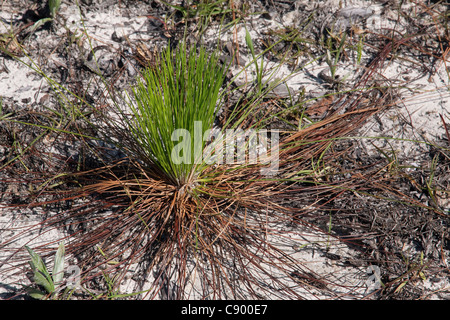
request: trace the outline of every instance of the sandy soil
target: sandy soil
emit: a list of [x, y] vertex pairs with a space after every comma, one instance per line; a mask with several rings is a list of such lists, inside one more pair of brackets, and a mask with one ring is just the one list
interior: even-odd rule
[[[222, 60], [228, 61], [238, 46], [240, 62], [232, 67], [232, 74], [240, 72], [252, 58], [245, 42], [245, 25], [259, 50], [279, 32], [289, 30], [304, 30], [303, 37], [316, 40], [328, 30], [347, 30], [353, 49], [348, 45], [335, 71], [340, 81], [329, 83], [330, 68], [318, 47], [299, 41], [290, 53], [285, 42], [275, 47], [275, 53], [264, 55], [268, 81], [283, 80], [273, 91], [273, 95], [291, 102], [306, 99], [312, 115], [318, 119], [326, 114], [327, 105], [318, 105], [324, 96], [333, 92], [349, 90], [391, 34], [406, 37], [410, 34], [421, 34], [415, 43], [430, 54], [421, 53], [417, 48], [406, 46], [393, 50], [373, 77], [391, 86], [393, 102], [356, 132], [352, 141], [355, 157], [370, 164], [370, 159], [391, 158], [390, 166], [408, 173], [418, 183], [425, 185], [430, 176], [433, 155], [440, 154], [435, 147], [450, 148], [445, 123], [450, 131], [449, 77], [446, 56], [435, 39], [446, 37], [444, 30], [433, 24], [433, 18], [446, 8], [406, 1], [399, 10], [397, 1], [254, 1], [234, 0], [234, 6], [248, 11], [238, 24], [224, 30], [215, 16], [210, 18], [203, 34], [198, 29], [199, 19], [190, 21], [188, 43], [201, 39], [208, 46], [221, 45]], [[9, 41], [9, 49], [22, 62], [0, 54], [0, 95], [5, 110], [12, 110], [19, 114], [46, 111], [45, 107], [56, 103], [54, 92], [45, 79], [25, 65], [32, 60], [49, 76], [75, 90], [88, 87], [87, 97], [100, 105], [104, 102], [94, 81], [98, 70], [119, 89], [127, 90], [142, 62], [156, 49], [166, 46], [169, 39], [180, 39], [180, 18], [175, 10], [157, 1], [80, 1], [80, 7], [63, 0], [56, 23], [29, 31], [45, 10], [44, 6], [25, 0], [0, 1], [0, 37], [13, 29], [30, 57], [22, 55]], [[312, 288], [295, 282], [291, 285], [306, 299], [345, 297], [349, 298], [450, 299], [448, 259], [450, 244], [448, 226], [450, 210], [449, 179], [449, 158], [442, 155], [438, 160], [434, 178], [438, 189], [433, 202], [422, 189], [409, 187], [407, 177], [404, 184], [396, 187], [410, 195], [420, 204], [437, 207], [441, 215], [427, 215], [423, 209], [393, 204], [386, 200], [363, 199], [355, 195], [336, 200], [335, 205], [345, 211], [362, 212], [368, 228], [343, 232], [355, 236], [360, 232], [365, 233], [364, 246], [371, 249], [375, 259], [392, 258], [386, 265], [363, 261], [361, 249], [339, 240], [339, 235], [351, 219], [351, 214], [333, 218], [333, 237], [309, 228], [293, 232], [287, 226], [280, 226], [280, 231], [293, 237], [274, 237], [273, 241], [293, 259], [327, 280], [326, 288]], [[66, 230], [55, 229], [43, 234], [36, 226], [44, 219], [57, 213], [41, 208], [9, 208], [27, 195], [27, 186], [16, 184], [14, 178], [4, 174], [1, 181], [0, 242], [0, 294], [2, 298], [20, 297], [21, 287], [30, 283], [25, 270], [12, 269], [14, 255], [21, 255], [13, 249], [50, 242], [67, 235]], [[127, 293], [149, 288], [154, 280], [150, 274], [145, 282], [130, 269], [120, 286], [120, 292]], [[67, 156], [76, 153], [77, 145], [55, 146], [49, 136], [47, 153], [51, 151]], [[400, 281], [389, 291], [381, 291], [374, 275], [380, 274], [385, 283], [404, 276], [405, 286], [400, 287]], [[252, 82], [256, 77], [255, 67], [250, 64], [236, 81], [238, 85]], [[0, 144], [0, 161], [5, 162], [11, 148], [15, 147], [4, 137]], [[17, 133], [23, 139], [33, 139], [35, 134], [22, 131]], [[276, 292], [268, 291], [259, 293], [265, 298], [277, 298]], [[327, 216], [322, 215], [318, 221], [327, 230]], [[194, 280], [193, 288], [187, 298], [198, 298]], [[365, 41], [359, 57], [357, 47], [359, 38]], [[283, 61], [280, 55], [286, 52], [295, 56]], [[426, 266], [421, 274], [417, 270], [421, 260]], [[169, 290], [156, 298], [171, 298]], [[98, 68], [93, 59], [92, 48], [98, 60]], [[417, 216], [416, 224], [408, 222]], [[176, 5], [184, 1], [170, 1]]]

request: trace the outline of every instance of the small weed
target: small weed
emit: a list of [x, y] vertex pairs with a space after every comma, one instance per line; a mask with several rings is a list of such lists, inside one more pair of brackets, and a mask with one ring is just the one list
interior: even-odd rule
[[44, 18], [40, 19], [34, 23], [30, 30], [31, 32], [32, 33], [48, 22], [52, 22], [55, 20], [56, 16], [61, 4], [61, 0], [49, 0], [48, 4], [49, 8], [49, 15], [51, 16]]
[[332, 80], [335, 81], [337, 80], [336, 74], [337, 70], [337, 66], [339, 62], [342, 52], [343, 52], [346, 39], [346, 33], [343, 33], [339, 42], [339, 44], [336, 49], [332, 49], [333, 46], [332, 41], [333, 37], [331, 35], [328, 39], [328, 47], [326, 51], [326, 55], [325, 60], [329, 68]]
[[65, 251], [64, 244], [61, 242], [56, 253], [52, 273], [50, 274], [44, 262], [40, 256], [27, 246], [25, 247], [27, 250], [31, 258], [30, 265], [33, 272], [33, 279], [37, 287], [28, 287], [27, 290], [31, 297], [38, 299], [56, 299], [60, 290], [61, 290], [64, 276], [64, 261]]
[[407, 257], [403, 255], [403, 258], [407, 271], [398, 277], [386, 284], [388, 286], [395, 286], [394, 294], [399, 294], [404, 288], [408, 283], [413, 283], [418, 280], [425, 281], [426, 279], [425, 271], [428, 263], [425, 261], [423, 252], [421, 252], [418, 261], [412, 261]]
[[[175, 9], [182, 14], [184, 21], [193, 20], [198, 20], [197, 30], [199, 36], [203, 35], [213, 20], [218, 19], [223, 21], [226, 15], [233, 12], [234, 16], [234, 11], [230, 8], [228, 8], [225, 4], [228, 0], [218, 0], [214, 1], [208, 0], [203, 0], [193, 3], [189, 0], [184, 6], [180, 5], [174, 5], [169, 3], [165, 1], [162, 1], [164, 4]], [[232, 23], [237, 21], [235, 18]]]
[[51, 19], [54, 19], [56, 16], [61, 4], [61, 0], [49, 0], [49, 5], [50, 15]]
[[256, 70], [257, 79], [256, 80], [257, 82], [258, 92], [262, 92], [263, 84], [263, 74], [264, 70], [263, 66], [264, 62], [264, 58], [262, 56], [260, 57], [261, 63], [259, 66], [258, 61], [258, 57], [255, 53], [253, 42], [251, 38], [250, 34], [246, 28], [246, 36], [245, 38], [247, 46], [249, 49], [251, 53]]

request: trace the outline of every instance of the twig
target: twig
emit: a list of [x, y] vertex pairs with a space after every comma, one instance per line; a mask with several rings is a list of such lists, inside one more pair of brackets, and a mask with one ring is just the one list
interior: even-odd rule
[[440, 117], [443, 123], [445, 131], [446, 131], [446, 134], [448, 142], [450, 143], [450, 135], [448, 130], [447, 125], [444, 119], [442, 114], [440, 114]]

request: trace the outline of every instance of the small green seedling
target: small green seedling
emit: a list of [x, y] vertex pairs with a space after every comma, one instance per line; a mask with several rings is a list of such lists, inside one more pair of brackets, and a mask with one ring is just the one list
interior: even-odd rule
[[0, 98], [0, 120], [6, 120], [10, 118], [13, 114], [14, 113], [4, 113], [3, 106], [3, 102], [1, 96]]
[[48, 22], [52, 22], [55, 18], [59, 9], [61, 4], [61, 0], [49, 0], [48, 5], [49, 3], [49, 7], [50, 17], [43, 18], [39, 20], [35, 23], [34, 24], [31, 29], [31, 32], [33, 32], [43, 25]]
[[45, 299], [53, 296], [59, 291], [64, 275], [64, 259], [65, 251], [64, 244], [61, 242], [56, 253], [53, 270], [51, 276], [44, 262], [40, 256], [27, 246], [25, 246], [31, 257], [30, 265], [33, 272], [33, 279], [36, 285], [37, 285], [44, 290], [29, 287], [27, 290], [31, 297], [37, 299]]
[[326, 54], [326, 62], [329, 67], [331, 75], [331, 77], [335, 82], [336, 78], [337, 64], [338, 64], [342, 51], [343, 53], [344, 46], [346, 39], [346, 33], [344, 33], [339, 44], [338, 48], [333, 52], [334, 54], [334, 60], [331, 55], [330, 49], [327, 49]]
[[255, 52], [252, 39], [247, 29], [246, 31], [246, 35], [245, 39], [247, 46], [248, 47], [250, 51], [255, 65], [257, 78], [257, 81], [259, 92], [262, 92], [263, 80], [262, 81], [264, 69], [263, 66], [264, 60], [263, 62], [263, 57], [261, 57], [261, 64], [259, 67], [257, 60], [258, 56], [255, 53]]
[[50, 16], [53, 20], [54, 19], [59, 9], [61, 4], [61, 0], [49, 0], [49, 4]]

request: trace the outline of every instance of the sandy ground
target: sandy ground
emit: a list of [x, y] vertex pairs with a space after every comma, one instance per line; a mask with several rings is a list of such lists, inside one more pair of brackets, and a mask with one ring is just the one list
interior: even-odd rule
[[[449, 79], [446, 62], [439, 61], [435, 63], [432, 74], [424, 72], [406, 52], [404, 58], [386, 61], [378, 76], [390, 81], [401, 97], [400, 102], [366, 124], [357, 135], [372, 138], [356, 139], [360, 148], [370, 155], [380, 153], [375, 147], [393, 150], [402, 165], [409, 166], [409, 171], [420, 170], [427, 156], [429, 146], [425, 142], [433, 143], [445, 139], [445, 130], [441, 116], [450, 124]], [[157, 12], [149, 5], [139, 1], [134, 7], [101, 1], [95, 6], [83, 6], [81, 13], [76, 5], [64, 1], [58, 14], [67, 27], [53, 30], [37, 30], [30, 41], [30, 46], [45, 42], [54, 47], [69, 31], [74, 39], [85, 39], [84, 32], [90, 35], [91, 43], [85, 41], [81, 44], [88, 53], [89, 47], [107, 46], [106, 52], [102, 52], [99, 63], [108, 73], [109, 63], [116, 64], [118, 59], [113, 50], [125, 50], [127, 41], [117, 42], [113, 38], [127, 36], [129, 42], [156, 43], [162, 40], [151, 31], [153, 27], [145, 15]], [[317, 274], [326, 276], [335, 297], [340, 295], [351, 298], [367, 297], [379, 288], [374, 276], [383, 271], [376, 266], [348, 264], [356, 254], [353, 249], [320, 233], [306, 229], [301, 232], [292, 232], [293, 236], [274, 240], [291, 257]], [[319, 17], [323, 26], [333, 25], [337, 28], [352, 26], [373, 31], [397, 27], [402, 29], [394, 10], [387, 10], [381, 1], [325, 1], [318, 4], [306, 1], [284, 1], [285, 5], [292, 9], [288, 12], [280, 11], [269, 12], [270, 18], [262, 14], [246, 18], [245, 22], [254, 40], [270, 31], [287, 27], [299, 27], [303, 21], [302, 9], [325, 8], [328, 14]], [[39, 108], [48, 101], [51, 92], [47, 81], [19, 62], [0, 55], [0, 95], [5, 102], [24, 109], [35, 107]], [[306, 56], [295, 66], [269, 61], [264, 62], [267, 69], [274, 68], [272, 79], [285, 79], [276, 90], [277, 95], [292, 94], [294, 101], [303, 90], [310, 98], [319, 97], [329, 92], [329, 85], [321, 79], [321, 72], [327, 72], [329, 68], [323, 58], [315, 61]], [[33, 246], [64, 236], [56, 230], [41, 235], [36, 228], [26, 228], [40, 222], [38, 209], [16, 209], [0, 208], [0, 242], [16, 237], [15, 241], [8, 244], [9, 248], [19, 248], [26, 244]], [[73, 61], [67, 61], [61, 54], [42, 48], [43, 55], [30, 57], [48, 70], [66, 69], [68, 73], [77, 72]], [[20, 19], [25, 10], [20, 1], [1, 1], [0, 6], [0, 34], [9, 31], [10, 24]], [[449, 280], [446, 276], [437, 278], [430, 277], [418, 283], [425, 297], [440, 299], [449, 297]], [[337, 73], [350, 84], [371, 58], [371, 53], [363, 50], [360, 63], [356, 63], [351, 57], [339, 64]], [[0, 297], [6, 298], [29, 281], [24, 272], [14, 276], [3, 270], [0, 274]], [[246, 49], [244, 24], [237, 25], [237, 33], [233, 27], [219, 36], [224, 45], [234, 40], [238, 41], [243, 61], [250, 61], [251, 57]], [[305, 298], [328, 298], [327, 292], [292, 284]], [[137, 289], [131, 273], [121, 286], [121, 292], [127, 293]], [[0, 255], [0, 270], [9, 268], [11, 251], [1, 250]], [[255, 74], [254, 66], [249, 66], [238, 80], [240, 84], [251, 81]], [[204, 37], [210, 42], [216, 42], [220, 29], [213, 24]], [[450, 212], [450, 202], [448, 194], [439, 198], [440, 205]], [[133, 61], [124, 59], [128, 76], [134, 76]], [[3, 187], [4, 194], [12, 194], [15, 186], [11, 184]], [[84, 66], [96, 68], [85, 56]], [[419, 8], [412, 3], [407, 2], [404, 9]], [[236, 75], [243, 67], [235, 64], [233, 71]], [[263, 297], [273, 298], [270, 292], [262, 292]], [[198, 298], [193, 289], [189, 298]], [[230, 53], [224, 48], [224, 56]], [[150, 276], [147, 287], [152, 284]], [[26, 63], [28, 57], [21, 57]]]

